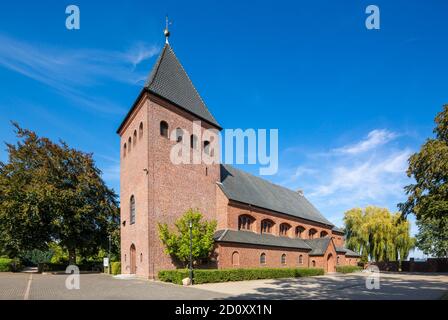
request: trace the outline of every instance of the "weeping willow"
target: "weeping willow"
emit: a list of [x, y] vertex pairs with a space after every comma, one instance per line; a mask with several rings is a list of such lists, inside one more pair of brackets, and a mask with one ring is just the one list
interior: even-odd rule
[[344, 220], [346, 235], [346, 244], [348, 248], [360, 253], [364, 261], [370, 260], [377, 261], [401, 261], [407, 259], [409, 253], [415, 246], [415, 238], [410, 236], [410, 223], [402, 217], [400, 213], [390, 213], [387, 209], [370, 206], [364, 209], [356, 208], [345, 212]]

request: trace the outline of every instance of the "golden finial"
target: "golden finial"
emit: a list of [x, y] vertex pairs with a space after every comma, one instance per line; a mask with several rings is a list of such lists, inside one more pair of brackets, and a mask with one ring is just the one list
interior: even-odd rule
[[169, 21], [168, 16], [167, 14], [166, 19], [166, 26], [164, 32], [164, 33], [166, 40], [166, 44], [169, 44], [168, 38], [170, 37], [169, 27], [172, 23], [173, 22]]

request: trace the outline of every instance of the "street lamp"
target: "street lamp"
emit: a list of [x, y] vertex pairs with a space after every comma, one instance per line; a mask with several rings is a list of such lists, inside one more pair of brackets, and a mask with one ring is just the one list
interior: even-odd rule
[[109, 244], [108, 260], [108, 273], [111, 274], [111, 259], [110, 261], [111, 257], [111, 235], [108, 236]]
[[190, 240], [190, 254], [189, 269], [190, 285], [194, 284], [193, 283], [193, 268], [192, 251], [192, 230], [193, 224], [191, 220], [189, 222]]

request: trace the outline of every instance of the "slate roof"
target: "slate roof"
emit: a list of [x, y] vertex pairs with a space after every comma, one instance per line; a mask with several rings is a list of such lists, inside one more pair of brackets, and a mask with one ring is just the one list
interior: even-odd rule
[[[210, 112], [194, 86], [186, 72], [176, 56], [173, 50], [169, 44], [165, 45], [154, 66], [145, 84], [142, 92], [147, 91], [168, 100], [168, 101], [220, 129], [221, 127]], [[117, 131], [118, 133], [136, 106], [138, 99], [121, 124]]]
[[313, 250], [303, 239], [283, 237], [276, 236], [268, 234], [261, 234], [247, 231], [224, 229], [216, 232], [214, 236], [215, 241], [220, 242], [227, 242], [245, 244], [252, 244], [266, 246], [270, 246], [288, 248], [294, 248], [298, 249]]
[[[267, 234], [261, 234], [248, 231], [223, 229], [215, 232], [214, 236], [214, 240], [219, 243], [220, 242], [235, 243], [241, 244], [274, 247], [291, 248], [295, 249], [308, 250], [308, 254], [311, 256], [320, 256], [324, 255], [331, 241], [329, 237], [313, 239], [304, 239], [284, 237]], [[336, 247], [336, 252], [343, 253], [347, 256], [352, 257], [359, 257], [358, 254], [348, 249], [341, 247]]]
[[324, 238], [310, 239], [303, 240], [312, 248], [312, 251], [308, 253], [311, 256], [317, 256], [324, 255], [331, 241], [331, 238], [327, 237]]
[[163, 49], [147, 80], [145, 86], [149, 91], [158, 95], [168, 100], [192, 113], [218, 127], [219, 124], [209, 111], [190, 79], [183, 67], [177, 58], [173, 50], [169, 44], [165, 44]]
[[335, 226], [332, 228], [332, 232], [333, 231], [341, 233], [343, 233], [345, 232], [341, 229]]
[[229, 165], [221, 165], [221, 187], [224, 193], [229, 199], [263, 208], [292, 216], [325, 224], [333, 227], [333, 224], [329, 221], [303, 196], [294, 191], [272, 183], [243, 171], [236, 169]]

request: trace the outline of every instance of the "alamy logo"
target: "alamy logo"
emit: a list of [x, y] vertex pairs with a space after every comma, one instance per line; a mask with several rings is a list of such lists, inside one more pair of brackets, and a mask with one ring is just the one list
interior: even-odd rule
[[[194, 121], [191, 134], [188, 130], [182, 128], [178, 128], [172, 131], [169, 136], [170, 140], [177, 143], [171, 147], [170, 156], [171, 163], [178, 165], [183, 164], [199, 164], [204, 163], [208, 165], [221, 163], [232, 164], [260, 164], [259, 175], [273, 175], [277, 173], [278, 169], [278, 129], [248, 129], [244, 130], [240, 129], [227, 129], [223, 130], [223, 134], [215, 129], [203, 129], [200, 121]], [[224, 149], [224, 154], [221, 158], [220, 151]]]
[[79, 290], [80, 288], [80, 273], [79, 268], [75, 265], [69, 265], [66, 269], [65, 273], [70, 274], [66, 279], [65, 284], [66, 288], [69, 290]]
[[365, 284], [367, 289], [371, 290], [376, 289], [376, 290], [380, 289], [380, 271], [378, 267], [374, 265], [370, 265], [366, 270], [369, 274], [366, 278]]
[[366, 14], [371, 14], [366, 18], [365, 23], [365, 25], [368, 30], [370, 30], [374, 29], [379, 30], [380, 28], [380, 10], [378, 6], [374, 5], [368, 5], [365, 11]]
[[66, 9], [65, 13], [69, 15], [66, 19], [66, 28], [69, 30], [79, 30], [80, 28], [80, 10], [78, 6], [74, 5], [70, 5], [66, 7]]

